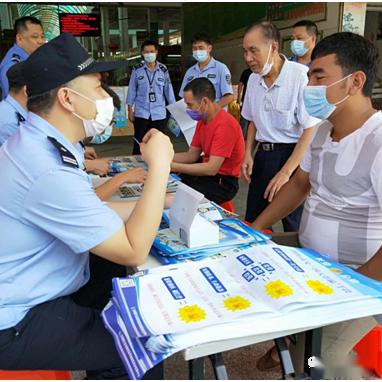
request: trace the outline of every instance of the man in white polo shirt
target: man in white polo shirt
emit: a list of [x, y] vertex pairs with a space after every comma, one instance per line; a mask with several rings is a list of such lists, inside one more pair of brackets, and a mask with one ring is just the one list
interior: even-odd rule
[[[278, 52], [280, 35], [276, 27], [271, 22], [259, 22], [252, 25], [246, 30], [243, 41], [244, 57], [253, 74], [249, 78], [246, 95], [241, 115], [250, 122], [247, 133], [245, 158], [242, 167], [242, 171], [245, 178], [250, 183], [247, 201], [246, 220], [252, 222], [266, 207], [280, 189], [289, 179], [299, 165], [310, 142], [315, 125], [320, 121], [308, 115], [303, 102], [303, 90], [307, 83], [307, 67], [290, 61]], [[283, 219], [284, 231], [297, 231], [302, 211], [300, 207]], [[259, 144], [254, 160], [252, 159], [254, 148]]]
[[[304, 92], [304, 100], [309, 113], [325, 121], [319, 126], [311, 145], [294, 176], [277, 195], [273, 202], [253, 223], [254, 228], [261, 229], [274, 223], [294, 209], [306, 199], [299, 234], [301, 244], [305, 247], [312, 248], [343, 264], [353, 267], [366, 276], [382, 281], [382, 113], [374, 109], [371, 102], [371, 95], [377, 72], [378, 50], [371, 42], [355, 34], [346, 32], [330, 35], [319, 42], [312, 54], [312, 63], [309, 70], [309, 83]], [[376, 323], [372, 317], [361, 318], [328, 326], [323, 329], [322, 348], [321, 353], [328, 374], [333, 367], [340, 368], [340, 375], [326, 374], [327, 379], [360, 379], [356, 368], [349, 367], [348, 356], [354, 346]]]

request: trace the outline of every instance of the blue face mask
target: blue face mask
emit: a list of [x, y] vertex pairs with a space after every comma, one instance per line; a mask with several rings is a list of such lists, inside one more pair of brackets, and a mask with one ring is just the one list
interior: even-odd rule
[[193, 53], [193, 58], [197, 61], [201, 63], [207, 60], [209, 56], [207, 50], [194, 50]]
[[306, 86], [304, 90], [303, 96], [306, 109], [309, 115], [324, 120], [328, 118], [333, 112], [336, 108], [337, 105], [345, 101], [350, 96], [348, 95], [341, 100], [333, 104], [328, 101], [326, 95], [326, 89], [339, 83], [350, 77], [352, 73], [347, 76], [329, 85], [311, 86]]
[[294, 55], [300, 57], [304, 56], [308, 51], [308, 50], [305, 46], [305, 42], [302, 40], [292, 40], [291, 43], [291, 50]]
[[108, 140], [112, 134], [112, 126], [108, 126], [104, 131], [104, 132], [98, 135], [93, 136], [93, 137], [90, 142], [90, 143], [95, 144], [101, 144]]

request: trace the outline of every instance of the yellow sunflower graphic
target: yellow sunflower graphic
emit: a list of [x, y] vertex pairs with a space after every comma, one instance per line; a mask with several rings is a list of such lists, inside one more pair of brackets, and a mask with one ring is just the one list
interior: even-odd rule
[[325, 295], [333, 294], [334, 292], [334, 290], [329, 286], [325, 284], [318, 280], [307, 280], [306, 282], [309, 287], [315, 292], [318, 294], [327, 294]]
[[241, 296], [237, 296], [233, 297], [229, 297], [222, 301], [226, 309], [234, 312], [238, 310], [243, 310], [248, 308], [251, 306], [251, 302]]
[[293, 289], [288, 285], [282, 281], [280, 280], [275, 280], [277, 281], [272, 281], [268, 283], [265, 285], [266, 293], [271, 297], [277, 299], [279, 298], [289, 296], [294, 294]]
[[180, 317], [184, 322], [189, 323], [201, 321], [205, 319], [206, 317], [206, 312], [201, 308], [199, 306], [195, 304], [196, 305], [187, 305], [181, 308], [179, 308], [178, 312]]

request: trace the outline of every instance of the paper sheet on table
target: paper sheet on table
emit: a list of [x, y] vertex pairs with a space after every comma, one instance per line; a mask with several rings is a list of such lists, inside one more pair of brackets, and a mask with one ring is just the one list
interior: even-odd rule
[[196, 127], [197, 122], [190, 118], [186, 111], [186, 105], [183, 99], [182, 99], [177, 102], [173, 104], [167, 106], [167, 108], [171, 114], [178, 124], [189, 146], [192, 141]]

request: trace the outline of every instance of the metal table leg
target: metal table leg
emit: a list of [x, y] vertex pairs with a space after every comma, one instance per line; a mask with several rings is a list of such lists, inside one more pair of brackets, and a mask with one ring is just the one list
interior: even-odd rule
[[202, 358], [197, 358], [189, 361], [189, 379], [192, 380], [203, 380], [205, 379], [204, 366], [204, 357], [200, 357]]
[[224, 362], [222, 353], [217, 353], [215, 354], [209, 355], [209, 358], [212, 364], [214, 372], [215, 378], [217, 380], [229, 380], [226, 368]]

